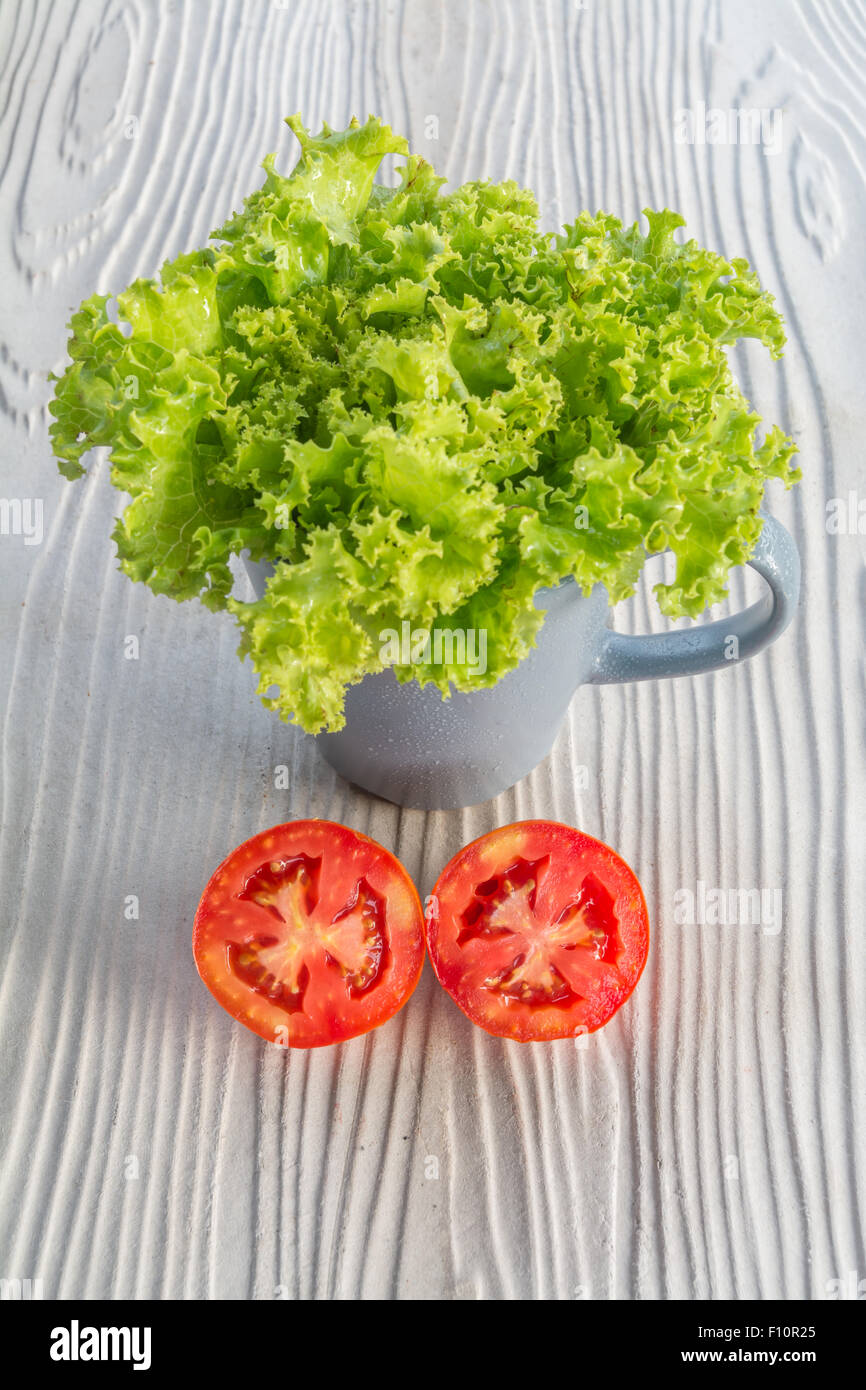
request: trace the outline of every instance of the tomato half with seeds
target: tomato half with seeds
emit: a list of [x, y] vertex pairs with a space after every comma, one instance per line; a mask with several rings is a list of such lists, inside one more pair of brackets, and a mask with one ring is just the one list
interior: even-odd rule
[[609, 847], [567, 825], [546, 821], [526, 821], [495, 830], [463, 848], [442, 871], [429, 900], [425, 921], [427, 947], [437, 978], [466, 1015], [487, 1032], [524, 1042], [573, 1037], [604, 1026], [631, 994], [646, 963], [649, 939], [648, 912], [638, 880], [626, 863]]
[[422, 909], [414, 885], [400, 862], [380, 844], [348, 827], [323, 820], [301, 820], [273, 827], [244, 842], [224, 860], [207, 884], [194, 919], [193, 948], [197, 968], [206, 986], [230, 1015], [267, 1040], [289, 1047], [311, 1048], [350, 1039], [387, 1022], [405, 1003], [417, 984], [424, 958]]

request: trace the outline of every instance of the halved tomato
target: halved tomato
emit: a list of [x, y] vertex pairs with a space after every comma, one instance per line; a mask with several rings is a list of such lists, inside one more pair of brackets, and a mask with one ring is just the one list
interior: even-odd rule
[[199, 974], [215, 997], [233, 1017], [267, 1040], [289, 1047], [316, 1047], [356, 1037], [384, 1023], [406, 1002], [418, 982], [424, 955], [421, 905], [413, 883], [399, 861], [381, 845], [346, 826], [322, 820], [302, 820], [279, 825], [244, 842], [227, 857], [212, 876], [199, 903], [193, 930], [193, 950]]
[[649, 938], [648, 914], [639, 882], [627, 864], [609, 847], [571, 827], [548, 821], [526, 821], [495, 830], [463, 848], [443, 870], [428, 901], [425, 932], [430, 958], [439, 981], [471, 1021], [494, 1034], [525, 1042], [570, 1037], [596, 1030], [606, 1023], [632, 993], [646, 962]]

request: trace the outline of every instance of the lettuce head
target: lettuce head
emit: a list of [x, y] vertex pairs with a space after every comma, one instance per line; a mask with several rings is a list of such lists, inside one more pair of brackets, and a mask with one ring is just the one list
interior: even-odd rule
[[[212, 245], [164, 264], [157, 279], [137, 280], [115, 298], [94, 294], [71, 317], [68, 366], [56, 381], [51, 436], [60, 469], [74, 479], [93, 446], [109, 447], [112, 483], [130, 498], [113, 532], [121, 569], [158, 593], [232, 611], [267, 705], [312, 733], [342, 728], [346, 686], [391, 663], [399, 680], [433, 681], [444, 694], [491, 685], [526, 655], [544, 618], [532, 600], [537, 590], [571, 578], [585, 591], [602, 582], [614, 603], [632, 592], [646, 556], [670, 548], [676, 557], [675, 578], [655, 591], [668, 616], [695, 615], [724, 596], [729, 569], [748, 558], [762, 528], [759, 509], [768, 477], [794, 482], [793, 443], [774, 427], [757, 443], [758, 418], [731, 375], [726, 349], [742, 337], [757, 338], [778, 358], [785, 340], [780, 315], [747, 264], [674, 237], [684, 220], [672, 211], [645, 211], [646, 229], [584, 212], [557, 236], [539, 231], [536, 199], [512, 182], [469, 182], [448, 194], [431, 166], [377, 118], [311, 136], [296, 115], [288, 120], [302, 152], [288, 177], [265, 159], [265, 182], [211, 238]], [[383, 637], [408, 621], [412, 630], [483, 629], [487, 635], [486, 670], [458, 661], [399, 661]], [[231, 556], [244, 551], [275, 566], [262, 598], [252, 603], [232, 598]], [[404, 157], [396, 188], [373, 183], [380, 161], [389, 153]]]

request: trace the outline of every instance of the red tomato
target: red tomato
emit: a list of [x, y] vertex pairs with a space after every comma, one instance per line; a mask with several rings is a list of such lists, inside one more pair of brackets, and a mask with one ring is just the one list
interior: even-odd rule
[[632, 870], [609, 847], [571, 827], [549, 821], [526, 821], [495, 830], [460, 850], [441, 873], [428, 906], [425, 931], [430, 958], [439, 981], [471, 1021], [494, 1034], [524, 1042], [570, 1037], [595, 1030], [605, 1024], [632, 993], [646, 962], [649, 938], [648, 914], [640, 886]]
[[406, 1002], [418, 982], [424, 955], [421, 905], [411, 879], [396, 858], [375, 841], [342, 825], [322, 820], [302, 820], [274, 827], [241, 844], [219, 866], [205, 889], [194, 920], [193, 949], [199, 974], [215, 997], [232, 1016], [267, 1040], [291, 1047], [316, 1047], [352, 1038], [385, 1023]]

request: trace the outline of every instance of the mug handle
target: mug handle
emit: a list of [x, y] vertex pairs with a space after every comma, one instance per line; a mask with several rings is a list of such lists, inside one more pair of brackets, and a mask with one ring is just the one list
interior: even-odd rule
[[[667, 633], [633, 636], [607, 629], [587, 683], [595, 684], [618, 683], [704, 673], [750, 658], [780, 635], [792, 618], [798, 602], [800, 583], [800, 558], [794, 539], [778, 521], [766, 515], [763, 529], [748, 563], [768, 582], [768, 592], [741, 613], [706, 624]], [[736, 655], [729, 655], [731, 638], [737, 638]]]

